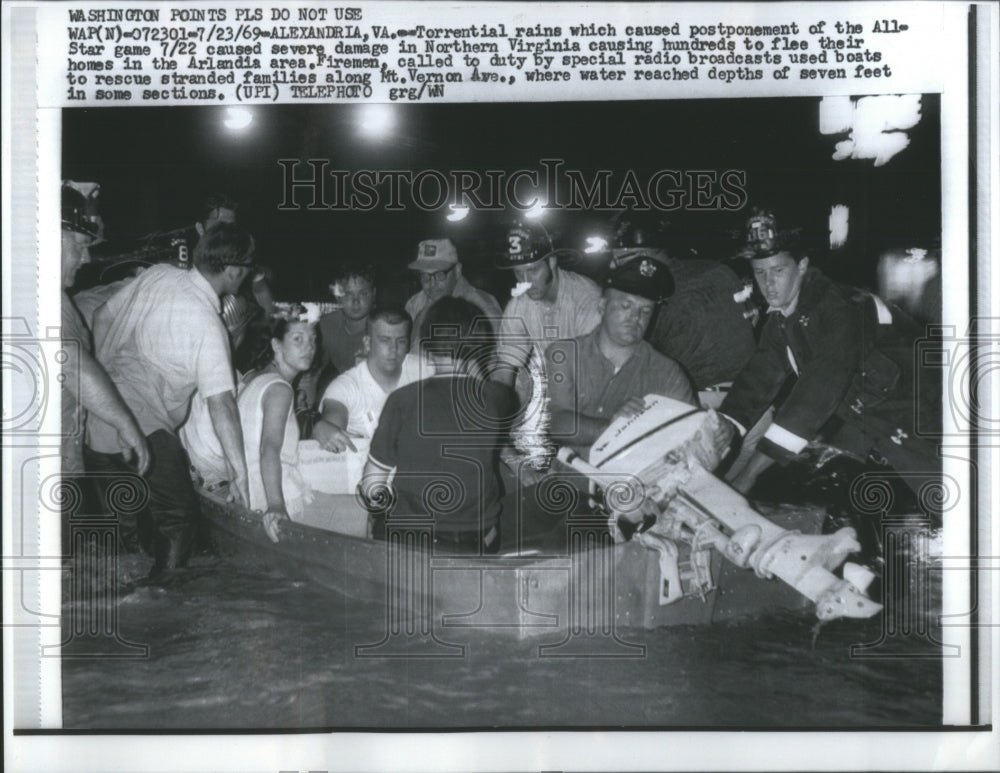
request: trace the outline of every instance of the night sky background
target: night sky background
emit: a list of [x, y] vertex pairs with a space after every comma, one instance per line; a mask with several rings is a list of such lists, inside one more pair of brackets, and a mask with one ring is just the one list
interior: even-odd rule
[[[813, 259], [835, 278], [873, 288], [877, 256], [888, 246], [935, 246], [941, 231], [940, 103], [937, 95], [923, 95], [920, 122], [907, 132], [911, 145], [879, 168], [870, 160], [831, 160], [835, 143], [845, 136], [819, 134], [819, 98], [488, 104], [393, 105], [396, 123], [388, 136], [374, 140], [359, 129], [361, 105], [285, 105], [256, 107], [250, 130], [238, 135], [224, 128], [225, 107], [64, 109], [63, 113], [63, 178], [99, 182], [108, 242], [94, 251], [97, 258], [132, 249], [141, 236], [193, 224], [206, 193], [224, 191], [240, 201], [239, 218], [257, 238], [259, 260], [273, 268], [278, 299], [330, 300], [325, 286], [334, 268], [344, 260], [363, 259], [376, 265], [381, 274], [381, 300], [402, 301], [418, 285], [405, 269], [421, 239], [448, 236], [457, 244], [466, 275], [504, 297], [513, 277], [491, 269], [504, 227], [517, 213], [475, 212], [457, 224], [446, 221], [447, 207], [430, 213], [409, 205], [404, 212], [282, 210], [284, 173], [278, 158], [329, 158], [328, 169], [436, 169], [446, 174], [455, 169], [536, 169], [543, 175], [540, 159], [557, 158], [589, 179], [598, 168], [612, 170], [613, 192], [629, 169], [644, 183], [656, 170], [746, 170], [749, 204], [741, 212], [676, 210], [665, 215], [677, 240], [704, 257], [723, 259], [733, 255], [750, 205], [764, 203], [777, 208], [780, 227], [798, 225], [823, 242], [831, 203], [850, 206], [850, 233], [845, 247]], [[543, 221], [558, 247], [583, 248], [586, 237], [606, 228], [614, 212], [548, 211]], [[590, 274], [600, 270], [608, 255], [594, 255], [575, 267]], [[79, 285], [94, 282], [94, 269], [81, 271]]]

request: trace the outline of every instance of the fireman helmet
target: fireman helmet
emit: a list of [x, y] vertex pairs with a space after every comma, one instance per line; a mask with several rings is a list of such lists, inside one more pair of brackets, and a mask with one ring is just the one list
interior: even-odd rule
[[98, 198], [101, 187], [98, 183], [67, 180], [62, 182], [61, 201], [61, 217], [62, 229], [79, 233], [89, 236], [95, 241], [100, 241], [103, 235], [103, 222], [98, 212]]
[[654, 258], [662, 261], [669, 255], [667, 231], [669, 224], [662, 219], [660, 212], [653, 210], [625, 210], [617, 215], [612, 222], [612, 237], [611, 241], [612, 255], [612, 267], [619, 266], [639, 257]]
[[799, 256], [805, 254], [806, 244], [803, 240], [803, 228], [778, 229], [778, 220], [772, 210], [764, 208], [754, 207], [746, 221], [745, 226], [743, 246], [738, 253], [739, 257], [751, 259], [769, 257], [783, 251]]
[[540, 224], [516, 221], [504, 231], [504, 242], [499, 248], [495, 264], [497, 268], [504, 269], [518, 268], [536, 263], [553, 255], [554, 251], [551, 238], [544, 227]]

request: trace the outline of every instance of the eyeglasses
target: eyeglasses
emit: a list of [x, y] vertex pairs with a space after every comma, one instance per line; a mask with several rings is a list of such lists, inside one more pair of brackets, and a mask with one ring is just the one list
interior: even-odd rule
[[434, 272], [421, 272], [420, 279], [422, 283], [440, 283], [444, 282], [453, 270], [454, 266], [445, 270], [441, 270]]

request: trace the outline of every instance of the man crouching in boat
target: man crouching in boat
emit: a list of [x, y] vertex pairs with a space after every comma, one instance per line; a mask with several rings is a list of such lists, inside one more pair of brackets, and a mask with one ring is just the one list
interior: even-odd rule
[[674, 283], [666, 264], [644, 255], [612, 269], [606, 280], [600, 307], [601, 321], [591, 333], [551, 344], [545, 354], [545, 368], [550, 401], [552, 437], [559, 443], [571, 446], [582, 456], [616, 416], [634, 415], [642, 410], [645, 394], [659, 394], [697, 406], [695, 393], [687, 376], [677, 362], [655, 351], [644, 338], [657, 306], [673, 293]]
[[493, 353], [493, 337], [488, 323], [474, 304], [458, 297], [444, 297], [426, 310], [420, 332], [421, 352], [432, 363], [435, 375], [396, 389], [387, 398], [374, 436], [358, 493], [374, 516], [373, 535], [382, 539], [399, 519], [432, 518], [435, 553], [496, 553], [500, 546], [501, 485], [498, 472], [499, 452], [507, 436], [515, 404], [513, 391], [485, 378]]
[[[669, 268], [655, 257], [643, 253], [614, 267], [607, 276], [600, 305], [601, 319], [594, 331], [582, 336], [552, 343], [545, 352], [545, 373], [549, 399], [551, 437], [557, 443], [571, 448], [584, 459], [588, 458], [591, 446], [617, 417], [638, 417], [646, 408], [644, 397], [651, 394], [664, 396], [697, 407], [696, 394], [683, 368], [674, 360], [654, 350], [644, 337], [658, 306], [673, 294], [674, 284]], [[717, 421], [710, 442], [714, 449], [711, 459], [723, 458], [734, 434], [729, 422]], [[552, 519], [545, 514], [550, 508], [539, 502], [540, 508], [531, 503], [522, 506], [528, 522], [524, 530], [548, 527]], [[577, 486], [586, 494], [589, 481], [579, 477]], [[557, 460], [552, 469], [560, 475], [567, 470]], [[637, 511], [633, 515], [641, 519], [656, 512]], [[556, 527], [545, 541], [566, 532]]]
[[[385, 402], [391, 392], [428, 374], [429, 366], [421, 363], [417, 356], [409, 353], [412, 330], [412, 319], [404, 309], [389, 306], [379, 308], [369, 314], [363, 345], [368, 354], [365, 359], [336, 377], [325, 390], [320, 401], [322, 417], [313, 429], [313, 437], [323, 449], [335, 453], [358, 450], [354, 440], [369, 441], [377, 424]], [[354, 479], [351, 483], [352, 488], [358, 482]]]

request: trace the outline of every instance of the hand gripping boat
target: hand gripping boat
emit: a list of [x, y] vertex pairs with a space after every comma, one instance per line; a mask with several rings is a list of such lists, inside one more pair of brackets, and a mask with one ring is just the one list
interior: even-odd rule
[[[589, 478], [594, 492], [610, 515], [610, 524], [620, 542], [637, 522], [656, 523], [635, 536], [640, 543], [659, 552], [663, 579], [660, 603], [671, 603], [687, 595], [703, 595], [713, 589], [709, 558], [713, 548], [738, 568], [752, 568], [760, 578], [777, 577], [816, 604], [817, 617], [823, 622], [842, 617], [869, 618], [883, 608], [850, 582], [832, 573], [843, 564], [847, 555], [860, 549], [853, 528], [843, 528], [831, 535], [807, 535], [778, 526], [752, 509], [746, 499], [708, 471], [719, 463], [711, 439], [721, 420], [713, 411], [704, 411], [662, 396], [645, 396], [645, 409], [636, 416], [617, 418], [593, 444], [588, 464], [569, 448], [560, 449], [558, 458]], [[683, 576], [678, 563], [680, 542], [691, 549], [687, 572]]]

